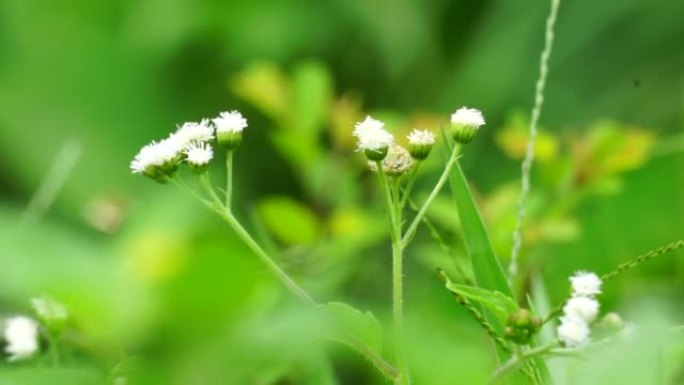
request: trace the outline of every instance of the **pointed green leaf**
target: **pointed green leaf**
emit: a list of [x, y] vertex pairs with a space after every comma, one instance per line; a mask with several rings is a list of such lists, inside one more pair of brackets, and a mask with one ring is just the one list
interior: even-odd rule
[[[338, 322], [341, 328], [363, 342], [378, 354], [382, 353], [383, 338], [382, 327], [378, 320], [369, 311], [363, 312], [345, 303], [337, 302], [330, 302], [320, 307], [325, 311], [332, 316], [334, 320]], [[330, 339], [346, 344], [350, 343], [348, 339], [336, 333], [330, 335]]]
[[490, 238], [471, 193], [467, 182], [459, 163], [457, 162], [449, 177], [449, 181], [453, 197], [457, 207], [462, 227], [464, 239], [471, 259], [475, 277], [478, 284], [482, 288], [503, 293], [513, 299], [515, 298], [493, 249]]
[[518, 308], [517, 304], [509, 297], [498, 291], [491, 291], [477, 287], [459, 284], [447, 280], [446, 287], [449, 291], [460, 295], [473, 302], [479, 303], [485, 308], [496, 315], [502, 323], [505, 321], [508, 315], [516, 311]]

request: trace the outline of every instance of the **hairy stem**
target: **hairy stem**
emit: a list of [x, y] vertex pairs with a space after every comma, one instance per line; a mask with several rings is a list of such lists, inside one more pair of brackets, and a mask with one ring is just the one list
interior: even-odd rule
[[515, 227], [513, 234], [513, 243], [508, 271], [509, 273], [509, 281], [512, 282], [517, 275], [520, 250], [522, 246], [522, 228], [525, 217], [525, 205], [527, 196], [530, 190], [530, 175], [535, 153], [535, 146], [538, 129], [538, 125], [544, 101], [544, 94], [548, 70], [548, 64], [552, 50], [554, 38], [554, 31], [560, 0], [551, 0], [551, 8], [546, 21], [545, 40], [544, 48], [540, 58], [540, 70], [535, 89], [534, 108], [533, 106], [529, 130], [529, 137], [527, 143], [525, 156], [521, 166], [521, 190], [518, 202], [518, 209]]
[[640, 264], [658, 256], [662, 255], [680, 248], [684, 246], [684, 240], [681, 239], [669, 244], [650, 251], [622, 264], [618, 265], [616, 269], [608, 273], [605, 274], [600, 278], [605, 281], [611, 280], [621, 273], [636, 267]]
[[394, 380], [395, 384], [400, 385], [408, 385], [408, 371], [403, 353], [402, 340], [403, 306], [403, 280], [402, 271], [403, 249], [401, 243], [401, 215], [402, 211], [399, 205], [398, 194], [398, 188], [396, 179], [392, 179], [392, 184], [388, 183], [381, 161], [376, 161], [378, 178], [383, 197], [384, 204], [388, 214], [392, 247], [392, 307], [394, 339], [394, 348], [395, 359], [398, 371], [398, 375]]
[[232, 202], [233, 180], [233, 150], [228, 150], [226, 156], [226, 181], [225, 202], [225, 206], [229, 212], [232, 210]]

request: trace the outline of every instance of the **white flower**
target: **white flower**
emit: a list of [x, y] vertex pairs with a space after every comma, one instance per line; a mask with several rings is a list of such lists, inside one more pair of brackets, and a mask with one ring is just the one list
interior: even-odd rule
[[430, 146], [435, 143], [435, 135], [428, 130], [419, 130], [414, 128], [411, 132], [407, 137], [408, 140], [411, 145], [425, 145]]
[[4, 338], [7, 343], [4, 351], [10, 355], [9, 361], [15, 361], [29, 358], [38, 351], [38, 324], [33, 320], [24, 316], [17, 316], [7, 319], [4, 334]]
[[456, 112], [451, 115], [451, 120], [452, 124], [456, 124], [471, 127], [478, 128], [486, 123], [482, 114], [479, 110], [465, 107], [460, 107]]
[[31, 299], [31, 303], [33, 308], [41, 319], [48, 321], [65, 321], [68, 317], [68, 312], [65, 306], [56, 301], [49, 298], [44, 297], [40, 297]]
[[558, 339], [563, 342], [564, 345], [569, 348], [574, 348], [583, 346], [589, 343], [590, 331], [588, 324], [583, 320], [570, 317], [562, 317], [560, 326], [557, 329]]
[[358, 150], [365, 151], [379, 151], [388, 148], [393, 141], [394, 140], [393, 135], [384, 129], [384, 123], [369, 116], [367, 116], [365, 120], [356, 124], [353, 134], [358, 139]]
[[601, 288], [602, 282], [600, 278], [595, 274], [590, 272], [578, 271], [574, 276], [570, 277], [572, 288], [573, 296], [592, 296], [601, 293]]
[[574, 297], [567, 301], [567, 302], [563, 308], [564, 313], [566, 317], [579, 319], [589, 323], [593, 322], [597, 317], [600, 305], [598, 301], [592, 298], [579, 296], [580, 297]]
[[207, 143], [197, 142], [193, 142], [186, 148], [185, 153], [187, 157], [186, 160], [189, 164], [196, 166], [205, 166], [212, 160], [213, 156], [213, 151], [211, 146]]
[[236, 111], [231, 111], [227, 112], [221, 112], [217, 118], [211, 119], [214, 124], [218, 133], [230, 132], [231, 133], [241, 133], [246, 126], [247, 128], [247, 122], [240, 112]]
[[165, 140], [158, 142], [153, 142], [143, 147], [140, 151], [134, 158], [130, 165], [131, 170], [135, 174], [142, 174], [154, 167], [159, 167], [163, 165], [174, 161], [178, 155], [183, 149], [176, 141]]
[[191, 143], [199, 141], [204, 142], [212, 140], [214, 137], [214, 129], [210, 124], [209, 119], [202, 119], [199, 123], [193, 122], [186, 122], [174, 133], [169, 136], [168, 140], [175, 142], [178, 147], [182, 149], [190, 145]]

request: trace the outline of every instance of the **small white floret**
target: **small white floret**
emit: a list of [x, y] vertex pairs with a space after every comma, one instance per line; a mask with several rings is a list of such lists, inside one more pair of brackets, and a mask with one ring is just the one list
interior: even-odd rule
[[589, 272], [580, 271], [570, 278], [572, 289], [573, 296], [593, 296], [601, 293], [601, 289], [602, 281], [596, 274]]
[[451, 120], [452, 124], [457, 124], [471, 127], [475, 128], [479, 128], [480, 126], [485, 125], [485, 121], [483, 115], [479, 110], [471, 108], [461, 107], [456, 112], [451, 115]]
[[435, 142], [435, 135], [428, 130], [419, 130], [414, 128], [411, 132], [407, 137], [408, 140], [411, 145], [424, 146], [432, 146]]
[[588, 324], [584, 321], [580, 319], [569, 317], [562, 317], [560, 326], [557, 329], [558, 339], [563, 342], [564, 345], [569, 348], [575, 348], [584, 346], [588, 344], [590, 340], [590, 329]]
[[38, 342], [38, 325], [33, 319], [23, 316], [16, 316], [6, 320], [4, 334], [4, 338], [7, 344], [4, 351], [10, 355], [8, 361], [15, 361], [29, 358], [37, 352], [39, 347]]
[[569, 299], [563, 308], [564, 313], [566, 317], [577, 318], [589, 323], [593, 322], [596, 318], [598, 314], [600, 305], [598, 301], [589, 297], [577, 296], [579, 297], [573, 297]]
[[173, 161], [183, 149], [174, 141], [165, 140], [158, 142], [153, 142], [143, 147], [140, 151], [134, 158], [130, 165], [131, 170], [135, 174], [140, 174], [152, 167], [158, 167]]
[[186, 122], [175, 132], [170, 135], [168, 140], [175, 142], [179, 148], [184, 148], [188, 146], [193, 142], [206, 142], [212, 140], [214, 137], [214, 128], [210, 123], [208, 119], [202, 119], [199, 123], [195, 122]]
[[186, 157], [186, 161], [190, 164], [196, 166], [205, 166], [212, 160], [213, 156], [213, 150], [211, 146], [207, 143], [199, 142], [194, 142], [187, 147], [185, 151]]
[[212, 119], [212, 121], [216, 127], [217, 133], [222, 133], [226, 132], [233, 133], [241, 133], [247, 125], [247, 121], [240, 112], [234, 110], [234, 111], [225, 112], [221, 112], [217, 118]]
[[384, 123], [369, 116], [367, 116], [365, 120], [356, 124], [353, 134], [358, 139], [358, 150], [363, 151], [378, 151], [389, 147], [389, 146], [394, 140], [393, 135], [384, 129]]

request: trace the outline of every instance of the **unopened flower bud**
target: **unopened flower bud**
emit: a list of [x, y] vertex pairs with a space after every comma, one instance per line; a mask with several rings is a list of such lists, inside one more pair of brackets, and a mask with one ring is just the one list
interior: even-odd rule
[[519, 344], [527, 344], [530, 340], [539, 330], [541, 328], [542, 322], [538, 317], [534, 317], [532, 313], [527, 309], [522, 308], [509, 315], [506, 322], [506, 327], [504, 330], [504, 336], [509, 339]]

